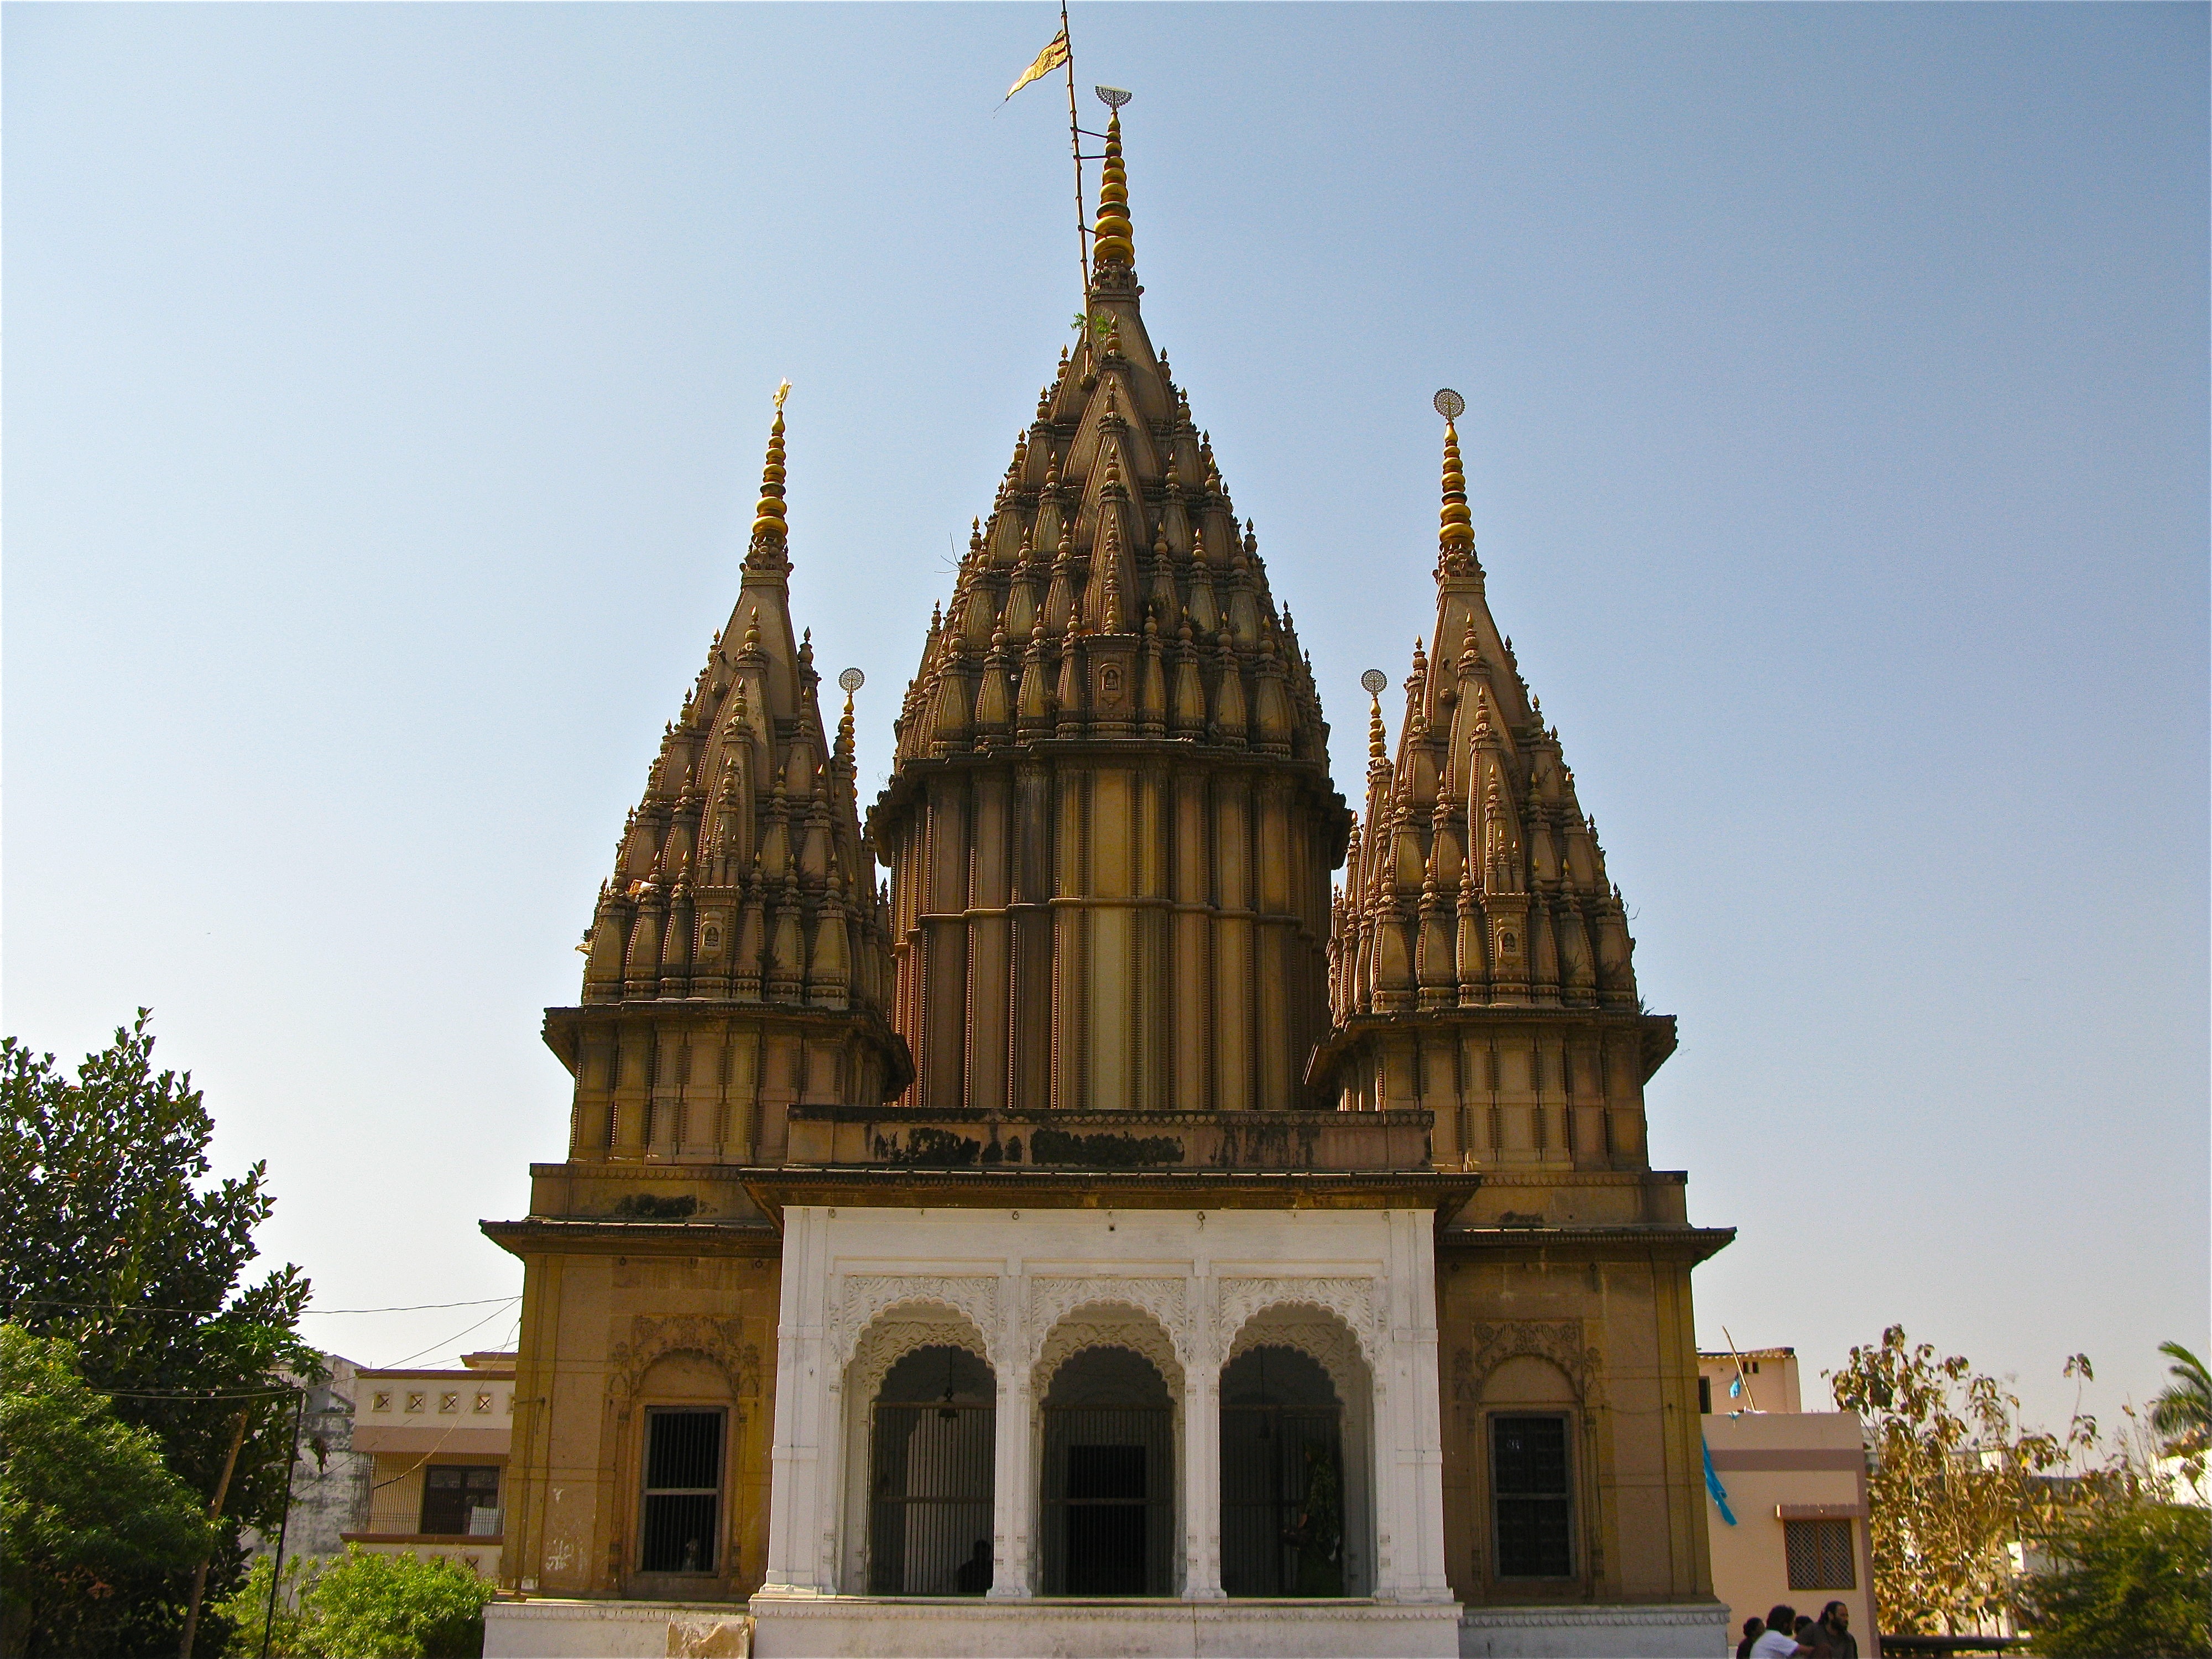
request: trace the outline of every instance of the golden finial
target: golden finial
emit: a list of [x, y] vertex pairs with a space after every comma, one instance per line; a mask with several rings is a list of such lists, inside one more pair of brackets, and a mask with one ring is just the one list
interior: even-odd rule
[[751, 536], [756, 545], [769, 542], [780, 549], [786, 541], [785, 471], [785, 426], [781, 407], [790, 388], [787, 380], [781, 384], [773, 398], [776, 410], [764, 463], [761, 493]]
[[1464, 411], [1464, 400], [1455, 392], [1448, 389], [1437, 392], [1433, 404], [1446, 419], [1442, 488], [1443, 505], [1440, 515], [1440, 544], [1446, 552], [1472, 552], [1474, 539], [1467, 501], [1466, 485], [1455, 427], [1455, 417]]
[[1106, 141], [1103, 179], [1094, 233], [1093, 259], [1097, 265], [1117, 264], [1127, 267], [1133, 264], [1133, 251], [1118, 112], [1116, 108], [1109, 118]]
[[1370, 763], [1387, 762], [1386, 732], [1379, 701], [1380, 692], [1389, 685], [1388, 677], [1379, 670], [1370, 668], [1363, 674], [1360, 685], [1370, 695]]

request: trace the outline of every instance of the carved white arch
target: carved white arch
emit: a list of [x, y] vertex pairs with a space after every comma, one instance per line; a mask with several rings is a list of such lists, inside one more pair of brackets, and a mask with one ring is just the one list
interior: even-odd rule
[[[1386, 1346], [1380, 1290], [1376, 1280], [1370, 1278], [1284, 1276], [1262, 1278], [1225, 1278], [1219, 1281], [1217, 1330], [1239, 1334], [1256, 1316], [1279, 1307], [1298, 1307], [1334, 1316], [1352, 1335], [1370, 1373], [1380, 1371]], [[1236, 1337], [1224, 1358], [1234, 1358]]]
[[1371, 1372], [1354, 1333], [1339, 1316], [1310, 1304], [1278, 1304], [1253, 1316], [1236, 1333], [1224, 1355], [1223, 1369], [1248, 1352], [1261, 1346], [1286, 1347], [1311, 1358], [1328, 1374], [1341, 1407], [1348, 1410], [1358, 1409], [1373, 1389]]
[[1124, 1347], [1140, 1354], [1158, 1369], [1172, 1401], [1180, 1399], [1184, 1382], [1184, 1364], [1166, 1330], [1153, 1315], [1133, 1305], [1104, 1303], [1085, 1306], [1078, 1314], [1058, 1320], [1044, 1337], [1032, 1370], [1032, 1397], [1042, 1405], [1060, 1366], [1079, 1353], [1096, 1348]]
[[[1190, 1304], [1183, 1278], [1133, 1278], [1110, 1279], [1069, 1277], [1031, 1279], [1028, 1286], [1025, 1327], [1032, 1368], [1042, 1364], [1045, 1350], [1063, 1322], [1079, 1311], [1091, 1320], [1102, 1310], [1136, 1310], [1149, 1316], [1166, 1341], [1174, 1373], [1179, 1373], [1191, 1358]], [[1162, 1366], [1164, 1376], [1171, 1374], [1168, 1366]]]
[[964, 1316], [941, 1307], [926, 1304], [903, 1304], [878, 1316], [862, 1334], [845, 1375], [852, 1397], [864, 1403], [873, 1402], [890, 1369], [904, 1356], [926, 1347], [944, 1346], [966, 1351], [989, 1365], [990, 1360], [982, 1334]]
[[861, 1338], [880, 1315], [903, 1304], [926, 1304], [956, 1315], [972, 1328], [980, 1355], [996, 1369], [1000, 1360], [992, 1337], [998, 1328], [998, 1278], [986, 1275], [857, 1274], [846, 1277], [830, 1312], [825, 1336], [837, 1370], [842, 1371], [854, 1357]]

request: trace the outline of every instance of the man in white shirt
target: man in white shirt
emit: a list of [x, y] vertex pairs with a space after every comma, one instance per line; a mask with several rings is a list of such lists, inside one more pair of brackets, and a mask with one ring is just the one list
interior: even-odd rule
[[1787, 1605], [1778, 1604], [1768, 1613], [1765, 1629], [1751, 1648], [1752, 1659], [1796, 1659], [1812, 1653], [1812, 1650], [1799, 1644], [1793, 1636], [1796, 1618], [1796, 1609]]

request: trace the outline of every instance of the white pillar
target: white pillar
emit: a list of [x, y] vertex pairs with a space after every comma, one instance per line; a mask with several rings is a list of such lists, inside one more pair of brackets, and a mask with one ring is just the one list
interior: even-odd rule
[[1431, 1212], [1395, 1211], [1388, 1212], [1389, 1231], [1387, 1297], [1389, 1326], [1384, 1377], [1378, 1377], [1378, 1442], [1383, 1449], [1379, 1529], [1384, 1540], [1376, 1594], [1384, 1599], [1423, 1602], [1450, 1601], [1443, 1540], [1441, 1400], [1438, 1375]]
[[1030, 1545], [1035, 1484], [1030, 1471], [1031, 1374], [1027, 1364], [1010, 1352], [997, 1370], [994, 1509], [994, 1577], [988, 1596], [993, 1599], [1026, 1599], [1033, 1593], [1030, 1581]]
[[773, 1594], [832, 1594], [835, 1498], [824, 1498], [836, 1474], [842, 1425], [830, 1420], [830, 1356], [826, 1329], [830, 1285], [828, 1222], [823, 1209], [795, 1206], [786, 1210], [777, 1346], [777, 1379], [771, 1456], [769, 1547], [763, 1591]]
[[1194, 1357], [1187, 1368], [1183, 1394], [1185, 1453], [1182, 1461], [1185, 1488], [1181, 1506], [1185, 1528], [1184, 1598], [1195, 1601], [1223, 1599], [1224, 1594], [1220, 1583], [1219, 1372], [1208, 1358]]

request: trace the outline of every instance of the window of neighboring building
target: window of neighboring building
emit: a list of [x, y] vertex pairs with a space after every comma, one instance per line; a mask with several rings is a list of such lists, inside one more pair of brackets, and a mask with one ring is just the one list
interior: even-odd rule
[[1556, 1415], [1500, 1415], [1492, 1418], [1492, 1486], [1497, 1574], [1501, 1578], [1566, 1578], [1573, 1574], [1565, 1418]]
[[1855, 1557], [1850, 1522], [1844, 1519], [1785, 1520], [1785, 1543], [1789, 1584], [1792, 1590], [1856, 1589]]
[[711, 1573], [715, 1571], [723, 1458], [724, 1413], [720, 1410], [655, 1409], [647, 1413], [641, 1566], [647, 1572]]
[[437, 1465], [426, 1468], [419, 1532], [424, 1534], [457, 1536], [468, 1535], [471, 1530], [471, 1511], [477, 1509], [497, 1510], [499, 1500], [500, 1470], [498, 1467]]
[[1703, 1415], [1712, 1413], [1712, 1378], [1701, 1374], [1698, 1380], [1698, 1389], [1699, 1413]]

